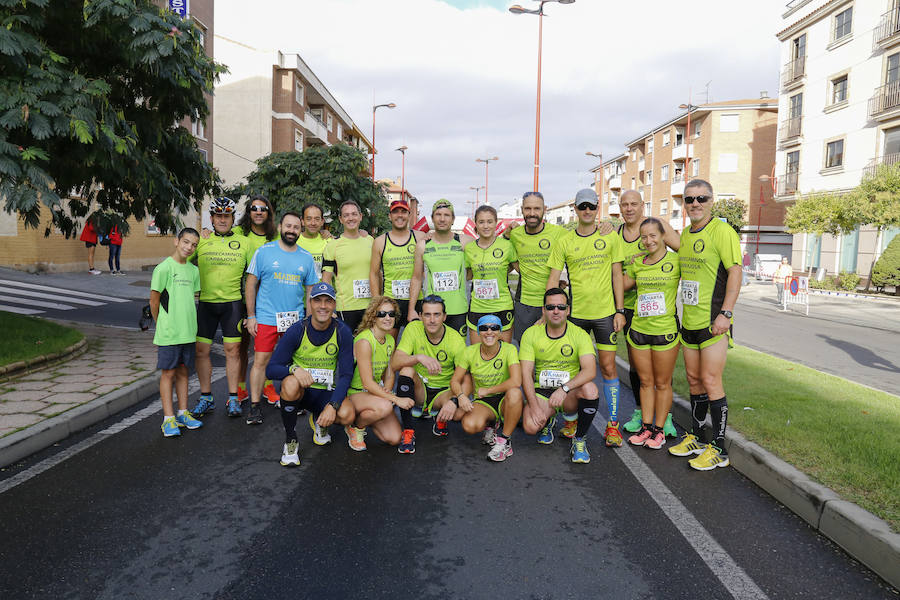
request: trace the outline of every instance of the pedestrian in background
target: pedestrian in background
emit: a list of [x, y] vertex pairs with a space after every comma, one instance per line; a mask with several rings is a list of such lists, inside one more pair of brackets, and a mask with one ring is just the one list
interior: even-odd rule
[[120, 268], [120, 260], [123, 241], [123, 238], [117, 225], [114, 225], [108, 235], [109, 241], [108, 249], [109, 247], [108, 264], [111, 274], [115, 275], [119, 275], [123, 274]]
[[788, 258], [783, 256], [781, 263], [775, 270], [773, 279], [776, 290], [778, 304], [782, 304], [783, 300], [784, 286], [785, 278], [793, 275], [793, 267], [788, 263]]
[[743, 252], [742, 265], [742, 285], [745, 286], [749, 284], [749, 279], [748, 274], [751, 264], [751, 259], [748, 252], [746, 250]]
[[102, 273], [94, 267], [94, 257], [98, 240], [98, 235], [93, 223], [93, 217], [89, 217], [86, 221], [79, 239], [84, 242], [88, 252], [88, 257], [89, 273], [96, 275]]

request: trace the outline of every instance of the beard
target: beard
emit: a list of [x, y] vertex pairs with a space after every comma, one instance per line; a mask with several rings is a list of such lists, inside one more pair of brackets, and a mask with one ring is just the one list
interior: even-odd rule
[[280, 235], [280, 240], [290, 247], [294, 246], [297, 242], [298, 236], [296, 233], [290, 232], [282, 232]]

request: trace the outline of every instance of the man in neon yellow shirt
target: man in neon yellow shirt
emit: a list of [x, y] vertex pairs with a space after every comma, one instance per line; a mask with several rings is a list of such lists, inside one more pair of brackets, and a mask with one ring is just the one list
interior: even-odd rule
[[339, 317], [355, 332], [361, 321], [372, 296], [369, 279], [370, 261], [374, 240], [359, 229], [362, 217], [359, 205], [354, 200], [347, 200], [339, 207], [339, 218], [343, 228], [343, 233], [326, 245], [324, 250], [322, 280], [334, 285], [337, 291], [337, 309]]
[[297, 241], [298, 246], [308, 251], [313, 257], [317, 278], [321, 281], [322, 277], [324, 250], [331, 237], [326, 230], [323, 234], [322, 229], [324, 225], [324, 213], [322, 207], [315, 203], [309, 203], [304, 205], [301, 211], [303, 230]]

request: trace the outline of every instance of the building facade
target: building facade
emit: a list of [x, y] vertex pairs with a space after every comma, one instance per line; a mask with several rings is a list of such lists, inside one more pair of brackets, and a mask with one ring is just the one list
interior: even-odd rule
[[775, 158], [778, 101], [764, 96], [760, 98], [711, 103], [687, 108], [680, 114], [626, 143], [624, 152], [593, 168], [594, 186], [600, 199], [600, 218], [619, 216], [618, 201], [624, 191], [631, 189], [638, 191], [644, 203], [644, 215], [657, 217], [670, 223], [679, 232], [688, 222], [681, 206], [685, 182], [697, 177], [712, 183], [717, 199], [734, 198], [743, 200], [749, 209], [746, 218], [749, 223], [742, 233], [742, 243], [752, 253], [790, 253], [790, 240], [783, 227], [784, 207], [773, 201], [772, 175]]
[[[847, 193], [858, 185], [865, 174], [873, 172], [877, 165], [900, 163], [900, 1], [892, 0], [794, 0], [786, 5], [777, 36], [781, 43], [780, 98], [776, 161], [777, 201], [788, 205], [797, 198], [815, 192]], [[828, 273], [855, 272], [866, 279], [874, 262], [899, 230], [880, 231], [864, 226], [849, 234], [836, 236], [829, 235], [799, 234], [794, 236], [792, 264], [797, 270], [825, 269]]]

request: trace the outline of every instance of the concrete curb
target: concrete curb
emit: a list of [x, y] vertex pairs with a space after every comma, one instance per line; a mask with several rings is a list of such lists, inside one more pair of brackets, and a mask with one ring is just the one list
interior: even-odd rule
[[84, 336], [80, 341], [58, 352], [47, 355], [38, 356], [24, 361], [20, 361], [0, 367], [0, 383], [15, 377], [32, 372], [32, 371], [49, 366], [50, 364], [63, 362], [80, 355], [86, 351], [88, 343], [87, 336]]
[[158, 394], [159, 372], [154, 373], [100, 397], [0, 439], [0, 467], [4, 467], [43, 449], [124, 409]]
[[[867, 566], [895, 588], [900, 589], [900, 534], [892, 532], [886, 522], [855, 504], [845, 500], [832, 490], [815, 482], [802, 472], [735, 431], [729, 430], [726, 434], [726, 443], [731, 463], [736, 469], [803, 519], [819, 532], [840, 546], [851, 556]], [[691, 415], [690, 402], [675, 394], [672, 409], [673, 419], [684, 427], [690, 429]], [[619, 380], [628, 386], [628, 361], [618, 356], [616, 360]]]

